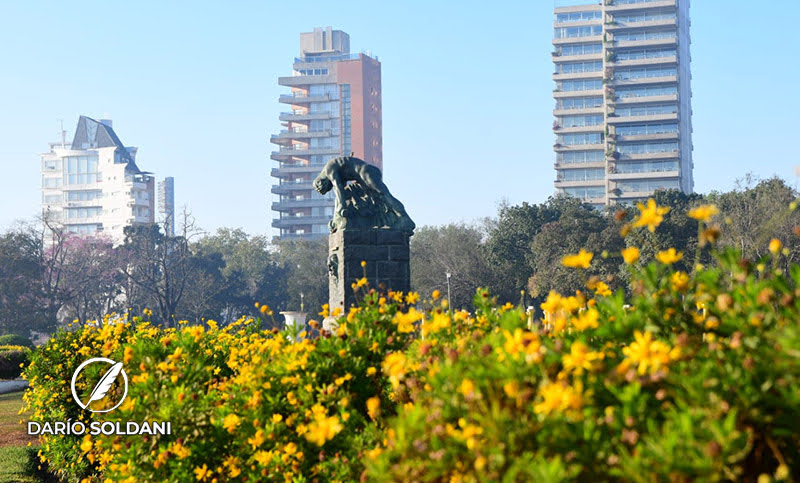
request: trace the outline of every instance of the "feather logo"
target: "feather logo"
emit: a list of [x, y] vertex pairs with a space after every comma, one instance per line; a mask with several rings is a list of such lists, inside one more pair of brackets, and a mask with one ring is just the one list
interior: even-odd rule
[[[100, 413], [107, 412], [117, 408], [124, 400], [127, 395], [128, 387], [128, 381], [127, 376], [123, 368], [123, 363], [106, 358], [100, 357], [86, 360], [77, 368], [72, 377], [71, 388], [73, 397], [80, 407], [87, 410]], [[76, 381], [78, 376], [84, 368], [90, 364], [99, 362], [112, 365], [103, 375], [95, 385], [91, 392], [89, 397], [85, 404], [81, 400], [76, 389]], [[124, 385], [123, 395], [116, 405], [109, 409], [97, 410], [88, 407], [93, 402], [104, 399], [121, 374]]]

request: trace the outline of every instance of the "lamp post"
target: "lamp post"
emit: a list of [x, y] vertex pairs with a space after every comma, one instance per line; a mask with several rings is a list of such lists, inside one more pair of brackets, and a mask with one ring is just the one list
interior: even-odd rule
[[451, 311], [452, 309], [451, 301], [451, 297], [450, 282], [451, 274], [448, 270], [448, 272], [446, 272], [447, 285], [448, 297], [448, 307]]
[[301, 292], [300, 294], [301, 302], [300, 307], [300, 311], [303, 312], [304, 310], [304, 293]]

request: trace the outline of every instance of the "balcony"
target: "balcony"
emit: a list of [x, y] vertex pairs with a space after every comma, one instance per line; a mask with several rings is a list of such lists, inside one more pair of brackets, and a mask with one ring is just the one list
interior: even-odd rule
[[302, 131], [300, 130], [296, 131], [282, 130], [278, 135], [271, 135], [270, 142], [276, 144], [282, 144], [286, 145], [291, 144], [291, 140], [330, 137], [332, 133], [328, 130], [318, 131]]
[[621, 154], [619, 160], [619, 161], [634, 160], [645, 160], [668, 159], [672, 159], [680, 157], [680, 152], [677, 150], [674, 151], [657, 152], [647, 153], [643, 153]]
[[299, 166], [283, 165], [278, 168], [273, 168], [270, 173], [272, 177], [279, 178], [284, 178], [294, 174], [300, 174], [307, 173], [314, 174], [319, 173], [324, 165], [317, 164], [313, 165], [297, 165]]
[[597, 35], [595, 36], [573, 37], [568, 37], [553, 39], [552, 44], [557, 46], [566, 44], [575, 43], [585, 43], [602, 42], [602, 35]]
[[629, 22], [621, 22], [617, 21], [606, 25], [606, 30], [613, 32], [628, 29], [641, 29], [662, 27], [673, 26], [677, 26], [677, 18], [665, 19], [645, 21]]
[[282, 112], [279, 116], [279, 120], [282, 121], [296, 122], [300, 121], [323, 120], [331, 119], [332, 117], [329, 112], [303, 113], [287, 112]]
[[277, 151], [273, 151], [270, 157], [275, 160], [284, 161], [289, 159], [294, 156], [303, 157], [314, 155], [336, 155], [340, 154], [340, 147], [330, 148], [326, 147], [304, 148], [293, 148], [287, 147]]
[[616, 48], [649, 47], [654, 46], [677, 46], [677, 38], [673, 37], [664, 38], [641, 40], [615, 40], [613, 45]]
[[605, 144], [586, 144], [576, 145], [566, 146], [568, 145], [555, 144], [553, 149], [557, 152], [593, 150], [605, 150]]
[[624, 80], [618, 79], [614, 79], [614, 87], [620, 87], [654, 84], [662, 84], [677, 83], [678, 79], [677, 75], [673, 76], [653, 77], [644, 77]]
[[307, 75], [289, 76], [279, 77], [278, 80], [279, 85], [291, 87], [298, 87], [319, 84], [332, 83], [336, 83], [335, 75], [331, 74], [325, 75]]
[[552, 77], [554, 81], [567, 80], [587, 79], [600, 78], [602, 77], [602, 71], [588, 71], [586, 72], [564, 73], [554, 73]]
[[276, 202], [271, 205], [273, 211], [289, 211], [294, 209], [314, 207], [334, 207], [334, 201], [326, 199], [304, 199], [302, 200], [292, 200]]
[[553, 109], [553, 115], [556, 116], [574, 115], [593, 114], [603, 114], [605, 109], [601, 106], [599, 107], [591, 107], [576, 109]]
[[651, 1], [645, 1], [625, 3], [613, 2], [609, 5], [606, 5], [605, 10], [608, 13], [629, 11], [636, 10], [641, 10], [654, 8], [677, 7], [677, 0], [653, 0]]
[[610, 173], [608, 176], [609, 180], [619, 180], [642, 179], [652, 179], [675, 178], [679, 178], [680, 174], [679, 170], [673, 170], [669, 171], [650, 171], [644, 172], [618, 173]]
[[557, 170], [573, 169], [590, 168], [606, 168], [606, 161], [590, 161], [592, 162], [576, 163], [571, 163], [567, 164], [556, 162], [554, 164], [554, 168]]
[[665, 121], [678, 121], [678, 112], [673, 113], [633, 116], [619, 116], [615, 115], [613, 116], [609, 115], [607, 118], [607, 123], [612, 125], [632, 123], [642, 122]]
[[298, 183], [292, 182], [285, 182], [277, 185], [273, 185], [271, 191], [274, 194], [287, 194], [292, 192], [305, 191], [309, 191], [313, 189], [313, 184], [309, 181], [307, 182]]
[[273, 219], [272, 226], [275, 228], [286, 228], [294, 226], [312, 225], [319, 224], [328, 224], [332, 217], [308, 216], [301, 216], [299, 217], [285, 217], [277, 219]]
[[585, 90], [565, 91], [553, 90], [553, 97], [557, 99], [559, 98], [578, 97], [599, 97], [603, 96], [603, 89], [589, 90]]
[[598, 179], [596, 180], [582, 180], [576, 181], [556, 180], [553, 185], [557, 188], [580, 187], [604, 187], [606, 182], [605, 179]]
[[655, 65], [673, 65], [678, 63], [678, 60], [677, 56], [666, 56], [662, 57], [657, 57], [636, 59], [620, 60], [613, 61], [613, 67], [618, 68], [633, 67]]
[[281, 95], [279, 98], [279, 102], [287, 104], [301, 105], [310, 103], [315, 102], [326, 102], [330, 101], [330, 95], [309, 96], [305, 94], [290, 94], [288, 95]]
[[600, 124], [600, 125], [577, 126], [573, 127], [568, 127], [554, 126], [554, 132], [558, 134], [578, 133], [587, 132], [597, 132], [601, 133], [604, 132], [604, 125]]
[[646, 103], [655, 103], [678, 102], [678, 94], [672, 94], [670, 95], [647, 96], [637, 97], [624, 97], [618, 96], [616, 102], [616, 106]]
[[652, 141], [675, 140], [679, 139], [679, 132], [672, 132], [670, 133], [646, 134], [639, 135], [617, 136], [619, 142], [633, 142]]

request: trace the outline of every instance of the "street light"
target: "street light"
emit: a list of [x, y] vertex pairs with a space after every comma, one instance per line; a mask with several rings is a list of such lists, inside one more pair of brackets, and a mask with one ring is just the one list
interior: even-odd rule
[[301, 292], [300, 294], [301, 302], [300, 307], [300, 311], [303, 312], [304, 310], [304, 293]]
[[448, 272], [446, 272], [447, 285], [448, 299], [448, 307], [452, 310], [451, 300], [451, 296], [450, 283], [451, 274], [448, 270]]

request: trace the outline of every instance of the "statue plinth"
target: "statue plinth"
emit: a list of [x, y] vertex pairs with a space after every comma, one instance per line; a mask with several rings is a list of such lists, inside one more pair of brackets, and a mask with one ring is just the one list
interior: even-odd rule
[[329, 273], [329, 306], [332, 313], [338, 307], [345, 313], [356, 301], [352, 285], [365, 276], [371, 288], [408, 292], [410, 287], [409, 241], [415, 226], [401, 202], [394, 197], [383, 182], [380, 169], [352, 156], [341, 156], [328, 161], [313, 182], [315, 188], [321, 195], [333, 191], [335, 202], [334, 215], [330, 225], [328, 269]]
[[[387, 229], [367, 229], [365, 230], [339, 230], [329, 235], [329, 303], [331, 312], [339, 306], [345, 315], [350, 306], [357, 305], [352, 285], [365, 276], [371, 288], [406, 292], [410, 290], [410, 257], [409, 242], [412, 232]], [[366, 264], [362, 268], [362, 260]]]

